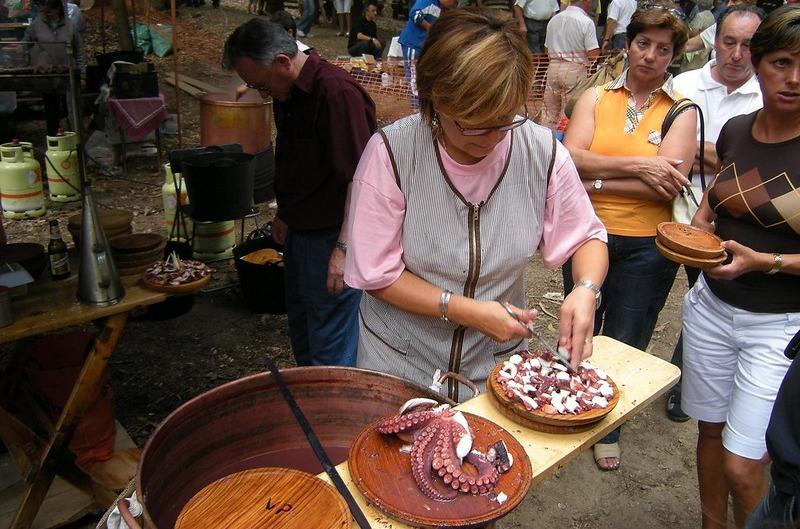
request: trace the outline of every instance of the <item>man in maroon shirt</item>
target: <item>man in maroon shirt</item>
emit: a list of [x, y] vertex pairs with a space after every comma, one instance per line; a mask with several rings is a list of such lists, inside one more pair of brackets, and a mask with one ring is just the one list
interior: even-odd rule
[[287, 308], [291, 343], [298, 365], [355, 365], [358, 333], [357, 313], [362, 291], [344, 286], [342, 273], [347, 244], [346, 233], [341, 233], [346, 204], [347, 190], [364, 147], [376, 128], [374, 104], [368, 95], [347, 72], [324, 61], [314, 51], [309, 55], [299, 53], [295, 42], [280, 25], [260, 19], [254, 19], [238, 27], [228, 38], [224, 49], [223, 66], [236, 71], [248, 88], [258, 90], [264, 98], [272, 97], [277, 134], [275, 150], [276, 175], [275, 190], [279, 209], [273, 222], [273, 238], [284, 246]]

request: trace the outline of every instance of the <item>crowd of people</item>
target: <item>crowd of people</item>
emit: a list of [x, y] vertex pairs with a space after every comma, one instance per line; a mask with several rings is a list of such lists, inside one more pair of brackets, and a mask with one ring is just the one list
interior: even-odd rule
[[[257, 18], [238, 28], [225, 43], [224, 64], [237, 72], [247, 86], [274, 100], [276, 128], [276, 190], [278, 206], [273, 235], [285, 250], [290, 337], [298, 365], [353, 365], [392, 374], [428, 387], [435, 372], [454, 371], [481, 387], [493, 366], [527, 345], [528, 330], [521, 323], [535, 323], [537, 311], [525, 309], [523, 272], [538, 249], [547, 268], [562, 267], [565, 290], [557, 333], [574, 366], [592, 354], [592, 336], [603, 334], [645, 351], [679, 268], [655, 248], [656, 225], [672, 218], [670, 203], [691, 182], [705, 188], [693, 225], [721, 236], [729, 258], [724, 264], [686, 271], [692, 286], [683, 301], [683, 327], [672, 360], [682, 368], [682, 379], [667, 398], [667, 413], [673, 420], [698, 420], [697, 466], [703, 529], [726, 528], [729, 499], [737, 528], [797, 527], [800, 486], [800, 416], [790, 397], [797, 394], [796, 351], [800, 333], [800, 176], [795, 162], [800, 144], [800, 6], [781, 6], [767, 14], [750, 2], [729, 1], [708, 25], [709, 4], [674, 4], [666, 0], [631, 5], [613, 0], [606, 29], [599, 40], [592, 17], [597, 7], [587, 0], [564, 7], [521, 0], [511, 9], [456, 9], [454, 0], [419, 0], [428, 6], [418, 18], [412, 9], [407, 26], [418, 33], [401, 39], [405, 56], [416, 59], [410, 72], [418, 112], [377, 130], [374, 102], [357, 82], [313, 53], [299, 53], [296, 41], [284, 28]], [[599, 48], [624, 48], [628, 65], [614, 81], [586, 88], [574, 106], [562, 143], [555, 138], [552, 114], [543, 126], [532, 119], [529, 96], [536, 79], [535, 45], [551, 50], [578, 45], [557, 84], [560, 90], [588, 75]], [[672, 76], [685, 65], [684, 56], [704, 24], [713, 29], [713, 57], [700, 68]], [[596, 444], [593, 454], [600, 470], [616, 470], [622, 461], [618, 430]], [[697, 105], [664, 126], [665, 117], [684, 96]], [[451, 380], [441, 394], [457, 401], [467, 398]], [[768, 454], [773, 457], [771, 486], [763, 477]], [[378, 45], [360, 30], [353, 45]]]

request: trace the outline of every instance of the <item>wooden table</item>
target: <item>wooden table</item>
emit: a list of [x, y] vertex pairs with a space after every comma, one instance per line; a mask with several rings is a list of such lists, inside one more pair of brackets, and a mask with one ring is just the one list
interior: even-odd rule
[[[594, 444], [598, 440], [631, 418], [638, 412], [673, 386], [680, 376], [680, 371], [676, 366], [644, 352], [607, 337], [599, 336], [594, 339], [594, 353], [590, 361], [602, 368], [617, 383], [621, 394], [619, 402], [615, 409], [592, 429], [585, 432], [573, 434], [550, 434], [531, 430], [508, 419], [498, 412], [486, 394], [482, 394], [460, 405], [456, 408], [491, 420], [510, 432], [522, 445], [531, 460], [533, 473], [532, 486], [540, 483]], [[352, 481], [346, 461], [336, 467], [345, 482], [374, 529], [384, 529], [389, 518], [393, 529], [407, 529], [412, 527], [389, 517], [368, 503]], [[318, 477], [329, 482], [328, 474], [322, 473]]]
[[83, 367], [64, 408], [48, 439], [43, 439], [16, 417], [0, 407], [0, 437], [7, 447], [27, 485], [22, 501], [9, 529], [27, 529], [31, 526], [56, 474], [105, 506], [115, 500], [116, 494], [95, 484], [76, 467], [68, 453], [68, 445], [71, 435], [89, 403], [89, 398], [100, 383], [103, 372], [125, 326], [130, 311], [164, 301], [168, 295], [147, 290], [138, 285], [139, 276], [122, 277], [126, 295], [117, 304], [104, 307], [94, 307], [77, 302], [76, 295], [78, 282], [77, 273], [66, 280], [57, 282], [44, 280], [31, 284], [28, 296], [11, 301], [15, 322], [10, 326], [0, 329], [0, 343], [9, 342], [47, 332], [106, 318], [104, 325], [85, 361]]

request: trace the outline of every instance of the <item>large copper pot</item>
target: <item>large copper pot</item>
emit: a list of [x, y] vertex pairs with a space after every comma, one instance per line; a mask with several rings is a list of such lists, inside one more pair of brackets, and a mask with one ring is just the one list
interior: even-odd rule
[[[269, 372], [244, 378], [218, 387], [184, 404], [164, 420], [146, 444], [139, 466], [136, 481], [137, 495], [144, 503], [144, 528], [149, 529], [171, 529], [186, 502], [209, 483], [237, 471], [264, 466], [292, 467], [319, 474], [322, 470]], [[442, 401], [442, 396], [402, 379], [367, 370], [336, 367], [306, 367], [281, 370], [284, 379], [334, 464], [346, 460], [348, 448], [365, 426], [397, 410], [407, 399], [423, 396]]]
[[234, 92], [224, 93], [210, 93], [200, 98], [200, 125], [201, 145], [205, 146], [238, 143], [242, 145], [244, 152], [254, 154], [264, 151], [271, 145], [272, 101], [263, 99], [258, 93], [249, 91], [236, 101]]

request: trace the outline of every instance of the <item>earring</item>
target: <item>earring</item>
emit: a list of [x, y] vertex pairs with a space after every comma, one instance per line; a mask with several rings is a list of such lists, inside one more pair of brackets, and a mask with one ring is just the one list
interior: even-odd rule
[[436, 112], [431, 119], [431, 124], [432, 128], [437, 129], [438, 129], [440, 125], [438, 115]]

